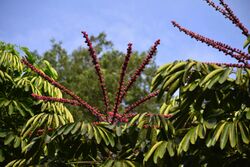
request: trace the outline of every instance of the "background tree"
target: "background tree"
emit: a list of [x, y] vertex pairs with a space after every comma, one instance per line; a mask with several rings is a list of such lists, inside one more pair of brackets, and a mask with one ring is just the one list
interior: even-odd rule
[[[110, 166], [249, 166], [249, 150], [250, 134], [249, 130], [250, 108], [249, 104], [250, 96], [249, 86], [250, 74], [249, 65], [250, 55], [241, 50], [205, 37], [181, 27], [178, 23], [172, 22], [175, 27], [199, 41], [203, 42], [236, 59], [239, 63], [220, 63], [198, 62], [193, 60], [177, 61], [164, 65], [158, 69], [153, 79], [151, 88], [154, 92], [142, 99], [137, 99], [136, 103], [126, 106], [126, 100], [121, 100], [128, 92], [129, 88], [136, 79], [145, 78], [143, 71], [156, 52], [159, 40], [155, 42], [140, 65], [130, 76], [128, 80], [123, 81], [125, 74], [129, 73], [127, 66], [132, 53], [132, 44], [128, 44], [127, 53], [121, 66], [120, 78], [118, 82], [118, 91], [114, 92], [116, 96], [113, 103], [107, 103], [111, 96], [106, 94], [110, 88], [106, 89], [103, 74], [109, 75], [112, 71], [116, 77], [114, 69], [106, 70], [105, 66], [110, 66], [110, 60], [104, 57], [113, 58], [115, 66], [120, 63], [116, 57], [119, 52], [107, 51], [108, 54], [98, 58], [93, 46], [86, 32], [83, 33], [90, 57], [97, 75], [96, 81], [100, 83], [100, 93], [104, 97], [101, 106], [95, 107], [96, 98], [91, 105], [66, 88], [54, 80], [55, 71], [44, 61], [47, 68], [43, 72], [33, 65], [29, 57], [22, 59], [23, 63], [46, 81], [64, 92], [74, 99], [67, 99], [59, 97], [55, 97], [47, 91], [40, 93], [32, 93], [34, 99], [47, 103], [65, 103], [85, 108], [94, 119], [84, 120], [78, 120], [74, 122], [63, 122], [59, 124], [59, 116], [55, 113], [51, 114], [49, 110], [35, 115], [29, 119], [22, 131], [21, 136], [28, 144], [22, 148], [23, 152], [21, 158], [12, 161], [6, 166], [38, 165], [57, 166], [79, 166], [92, 165], [109, 167]], [[221, 7], [216, 5], [212, 1], [207, 0], [207, 3], [223, 14], [237, 26], [247, 38], [244, 47], [249, 47], [249, 35], [247, 30], [224, 2], [220, 0]], [[159, 100], [164, 97], [165, 102], [158, 113], [144, 111], [143, 113], [137, 112], [132, 108], [157, 95]], [[34, 127], [42, 128], [42, 134], [34, 135], [33, 131]], [[46, 120], [45, 126], [40, 126], [42, 120]], [[106, 110], [110, 104], [112, 109]], [[104, 66], [104, 70], [101, 70], [101, 65]], [[114, 85], [114, 81], [108, 84]], [[47, 114], [46, 118], [41, 116]]]

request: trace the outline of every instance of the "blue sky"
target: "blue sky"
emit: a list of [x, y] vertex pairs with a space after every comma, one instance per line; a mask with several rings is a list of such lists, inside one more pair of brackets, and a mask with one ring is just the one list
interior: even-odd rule
[[[41, 54], [51, 46], [50, 39], [54, 38], [58, 41], [62, 41], [65, 48], [70, 52], [84, 43], [80, 31], [85, 30], [91, 35], [97, 35], [101, 32], [107, 33], [107, 39], [113, 42], [115, 48], [125, 52], [128, 42], [133, 42], [133, 50], [144, 51], [149, 49], [156, 39], [161, 38], [161, 45], [159, 46], [156, 60], [159, 65], [176, 60], [185, 60], [190, 58], [202, 61], [209, 61], [228, 62], [234, 60], [227, 57], [213, 49], [186, 36], [171, 25], [170, 21], [174, 20], [183, 26], [191, 30], [216, 40], [222, 41], [235, 47], [241, 48], [245, 39], [241, 32], [220, 14], [207, 5], [203, 0], [128, 0], [124, 1], [114, 0], [70, 0], [44, 0], [40, 1], [28, 0], [0, 0], [0, 40], [23, 46], [26, 46], [32, 50], [36, 50]], [[250, 14], [249, 10], [250, 4], [249, 0], [226, 0], [243, 23], [250, 28]]]

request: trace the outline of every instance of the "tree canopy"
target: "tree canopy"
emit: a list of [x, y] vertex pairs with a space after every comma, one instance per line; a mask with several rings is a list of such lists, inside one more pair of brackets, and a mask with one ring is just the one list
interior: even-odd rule
[[[216, 166], [234, 167], [239, 166], [249, 166], [250, 158], [250, 103], [250, 68], [249, 64], [250, 56], [250, 36], [248, 31], [225, 2], [221, 0], [219, 6], [210, 0], [206, 0], [207, 3], [221, 13], [239, 29], [246, 38], [243, 48], [248, 48], [248, 53], [244, 51], [195, 33], [183, 27], [176, 22], [172, 22], [174, 26], [187, 35], [214, 48], [235, 59], [238, 63], [199, 62], [194, 60], [178, 61], [168, 63], [156, 69], [155, 63], [150, 63], [157, 51], [160, 40], [156, 41], [146, 53], [140, 53], [132, 51], [132, 44], [128, 43], [127, 54], [114, 50], [112, 42], [106, 40], [106, 36], [103, 32], [98, 36], [89, 38], [87, 32], [82, 32], [87, 48], [80, 47], [69, 54], [62, 47], [60, 43], [52, 42], [52, 49], [41, 56], [33, 54], [26, 48], [17, 47], [10, 44], [0, 43], [0, 108], [1, 112], [0, 141], [0, 166], [21, 166], [40, 165], [47, 166], [123, 166], [127, 167], [142, 166], [201, 166], [205, 167]], [[156, 96], [162, 107], [155, 102], [150, 103], [147, 101]]]

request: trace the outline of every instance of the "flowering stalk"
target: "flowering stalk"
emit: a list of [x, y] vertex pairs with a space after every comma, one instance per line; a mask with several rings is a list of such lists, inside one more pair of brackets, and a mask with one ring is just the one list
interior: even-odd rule
[[132, 52], [132, 44], [130, 43], [129, 42], [127, 50], [127, 54], [125, 58], [124, 63], [123, 63], [121, 72], [120, 77], [119, 86], [116, 96], [116, 102], [113, 109], [113, 114], [114, 112], [111, 123], [113, 124], [114, 120], [116, 116], [116, 114], [118, 111], [118, 107], [122, 100], [122, 97], [121, 97], [123, 93], [124, 79], [126, 72], [129, 60], [131, 56]]
[[37, 100], [50, 101], [55, 102], [66, 103], [70, 104], [74, 106], [81, 106], [81, 102], [80, 104], [77, 100], [75, 100], [60, 98], [53, 97], [47, 96], [41, 96], [33, 93], [30, 95], [33, 95], [31, 96]]
[[[157, 129], [163, 128], [161, 127], [163, 126], [155, 125], [146, 124], [142, 126], [142, 128], [146, 129], [150, 128]], [[94, 125], [98, 125], [102, 122], [95, 122], [91, 123]], [[136, 124], [132, 124], [128, 126], [136, 126], [139, 124], [134, 123]]]
[[201, 63], [210, 64], [208, 65], [213, 64], [220, 66], [232, 67], [241, 68], [246, 68], [250, 69], [250, 65], [248, 64], [242, 64], [228, 63], [224, 63], [210, 62], [203, 62]]
[[160, 43], [160, 40], [158, 39], [151, 48], [148, 54], [141, 65], [140, 66], [133, 75], [125, 88], [125, 92], [129, 91], [128, 90], [136, 80], [141, 74], [143, 71], [146, 65], [149, 64], [149, 63], [152, 58], [156, 53], [157, 49], [157, 47]]
[[86, 40], [85, 43], [88, 45], [90, 54], [92, 58], [92, 62], [95, 67], [96, 73], [97, 73], [100, 84], [102, 90], [103, 96], [103, 100], [105, 105], [105, 109], [107, 113], [109, 109], [109, 101], [106, 88], [103, 75], [102, 74], [96, 53], [93, 47], [91, 42], [88, 37], [88, 34], [86, 32], [82, 32], [83, 35]]
[[141, 99], [137, 101], [129, 106], [125, 108], [125, 110], [124, 114], [125, 114], [129, 112], [143, 103], [158, 95], [159, 94], [159, 90], [158, 90], [154, 92], [153, 92]]
[[224, 9], [223, 9], [220, 7], [216, 5], [215, 4], [212, 0], [205, 0], [208, 4], [214, 8], [227, 18], [237, 27], [241, 30], [243, 35], [245, 35], [247, 37], [249, 36], [248, 31], [248, 29], [242, 24], [238, 18], [229, 7], [224, 1], [225, 0], [219, 0], [220, 2], [220, 3]]
[[121, 96], [121, 99], [125, 96], [128, 90], [136, 80], [141, 74], [145, 67], [150, 61], [155, 54], [157, 50], [157, 46], [160, 44], [160, 40], [158, 39], [151, 48], [146, 57], [143, 61], [143, 62], [140, 66], [135, 72], [130, 79], [127, 84], [124, 88]]
[[62, 91], [64, 92], [76, 100], [80, 103], [81, 103], [81, 105], [88, 109], [92, 114], [96, 116], [101, 120], [103, 120], [103, 114], [101, 114], [98, 110], [93, 107], [76, 95], [71, 91], [66, 88], [51, 78], [35, 67], [31, 64], [25, 59], [22, 59], [21, 62], [31, 69], [33, 71], [49, 82], [53, 85], [58, 88]]
[[[160, 116], [164, 118], [170, 118], [174, 115], [170, 114], [160, 114], [148, 113], [144, 115], [146, 116], [150, 116], [148, 117], [156, 116]], [[122, 118], [127, 118], [128, 119], [136, 116], [137, 115], [139, 114], [137, 113], [128, 113], [124, 114], [124, 117]]]
[[175, 28], [176, 27], [181, 31], [192, 38], [194, 38], [198, 41], [206, 43], [209, 46], [211, 46], [216, 49], [223, 52], [225, 55], [229, 55], [234, 58], [238, 60], [238, 62], [243, 62], [244, 64], [248, 64], [247, 60], [250, 60], [250, 55], [238, 49], [232, 47], [226, 44], [219, 42], [213, 40], [205, 37], [196, 33], [193, 32], [182, 27], [177, 23], [175, 21], [171, 21]]

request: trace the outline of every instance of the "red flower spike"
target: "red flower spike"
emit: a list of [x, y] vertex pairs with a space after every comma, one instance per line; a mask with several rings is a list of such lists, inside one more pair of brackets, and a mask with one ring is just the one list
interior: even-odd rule
[[241, 33], [247, 37], [249, 36], [248, 29], [242, 24], [238, 18], [229, 7], [224, 1], [225, 0], [219, 0], [221, 5], [224, 7], [227, 12], [227, 15], [230, 17], [228, 17], [232, 22], [237, 27], [243, 32]]
[[116, 96], [116, 102], [113, 109], [113, 114], [114, 112], [111, 123], [113, 123], [116, 116], [116, 114], [118, 111], [118, 107], [122, 100], [122, 95], [124, 90], [123, 89], [124, 83], [124, 79], [126, 72], [129, 60], [131, 56], [132, 52], [132, 43], [129, 43], [128, 46], [127, 50], [127, 54], [125, 58], [124, 62], [122, 66], [122, 70], [120, 76], [119, 86]]
[[86, 40], [85, 42], [89, 48], [89, 52], [92, 58], [92, 62], [95, 68], [96, 72], [98, 76], [99, 81], [102, 91], [103, 95], [103, 99], [105, 106], [106, 113], [108, 112], [109, 108], [109, 99], [107, 93], [105, 84], [103, 75], [102, 74], [96, 53], [92, 45], [92, 43], [89, 39], [88, 34], [86, 32], [82, 32], [83, 35]]
[[[127, 106], [126, 110], [124, 114], [118, 114], [118, 108], [123, 98], [132, 84], [137, 79], [151, 59], [157, 50], [157, 46], [160, 44], [160, 40], [157, 40], [151, 48], [143, 62], [140, 66], [135, 72], [132, 76], [126, 87], [124, 83], [124, 79], [129, 61], [132, 54], [132, 44], [130, 43], [128, 44], [127, 53], [121, 70], [120, 77], [119, 86], [118, 90], [116, 94], [116, 99], [115, 104], [113, 110], [109, 112], [105, 112], [105, 115], [101, 114], [99, 110], [93, 107], [72, 92], [48, 76], [28, 62], [26, 59], [22, 59], [22, 63], [24, 64], [43, 78], [59, 89], [74, 98], [73, 100], [69, 99], [59, 98], [47, 96], [41, 96], [36, 94], [32, 94], [33, 98], [40, 100], [46, 101], [66, 103], [77, 106], [81, 106], [87, 108], [92, 114], [98, 118], [98, 123], [95, 125], [99, 124], [99, 121], [104, 121], [109, 122], [113, 124], [121, 123], [125, 123], [129, 121], [129, 118], [133, 117], [136, 114], [126, 114], [130, 111], [153, 97], [157, 96], [158, 91], [152, 93], [128, 107]], [[92, 58], [92, 61], [97, 73], [98, 77], [103, 93], [106, 110], [108, 109], [109, 102], [104, 81], [96, 54], [88, 37], [87, 33], [83, 32], [84, 37], [89, 48], [89, 52]], [[145, 125], [145, 128], [147, 128], [152, 125]], [[146, 115], [151, 116], [151, 113]], [[154, 128], [154, 125], [151, 126]]]
[[172, 21], [173, 26], [178, 28], [180, 31], [184, 32], [184, 33], [192, 38], [194, 38], [198, 41], [206, 43], [207, 45], [212, 47], [218, 50], [223, 52], [225, 55], [229, 55], [234, 58], [240, 62], [245, 63], [243, 64], [248, 64], [247, 60], [250, 60], [250, 55], [244, 52], [239, 49], [233, 48], [230, 46], [226, 44], [219, 42], [213, 40], [205, 37], [196, 33], [193, 32], [182, 27], [177, 23], [174, 21]]
[[66, 99], [62, 98], [58, 98], [47, 96], [42, 96], [32, 93], [32, 97], [38, 100], [48, 101], [57, 102], [66, 103], [76, 106], [81, 106], [81, 102], [80, 104], [77, 100]]
[[[170, 118], [174, 115], [170, 114], [157, 114], [149, 113], [144, 116], [147, 116], [151, 117], [154, 116], [160, 116], [164, 118]], [[137, 115], [139, 113], [128, 113], [123, 115], [125, 116], [123, 117], [127, 118], [131, 118]]]
[[157, 46], [160, 44], [160, 40], [158, 39], [151, 48], [146, 57], [143, 61], [143, 62], [138, 69], [137, 68], [134, 74], [133, 74], [131, 78], [128, 82], [126, 87], [124, 87], [124, 90], [122, 95], [121, 98], [123, 98], [126, 94], [128, 90], [136, 80], [141, 74], [143, 71], [146, 65], [149, 64], [150, 61], [155, 54], [157, 50]]
[[245, 35], [247, 37], [249, 36], [248, 31], [248, 29], [244, 26], [233, 12], [229, 7], [223, 0], [218, 0], [220, 1], [220, 5], [225, 9], [223, 9], [220, 7], [216, 5], [215, 4], [212, 0], [205, 0], [208, 4], [208, 5], [213, 7], [216, 11], [218, 11], [232, 22], [232, 24], [233, 24], [241, 30], [243, 35]]
[[240, 64], [228, 63], [224, 63], [210, 62], [201, 62], [207, 64], [209, 64], [207, 65], [213, 64], [224, 67], [232, 67], [241, 68], [245, 68], [250, 69], [250, 65], [248, 64]]
[[129, 106], [125, 108], [125, 113], [124, 111], [125, 114], [131, 111], [135, 108], [142, 104], [143, 103], [149, 100], [154, 97], [156, 97], [159, 93], [158, 89], [157, 91], [156, 91], [152, 93], [151, 93], [143, 98], [137, 101]]
[[98, 110], [91, 106], [86, 102], [76, 95], [71, 91], [66, 88], [57, 82], [55, 81], [51, 78], [35, 67], [31, 64], [25, 59], [22, 59], [21, 62], [31, 69], [33, 71], [49, 82], [53, 85], [58, 88], [62, 91], [64, 92], [76, 100], [83, 106], [89, 110], [92, 114], [96, 116], [101, 120], [103, 120], [103, 114], [101, 114]]

